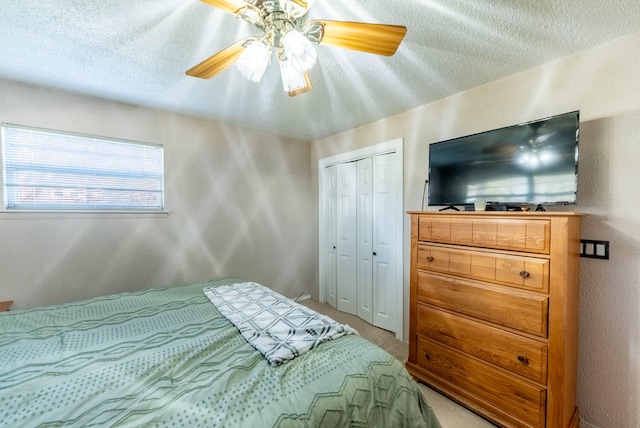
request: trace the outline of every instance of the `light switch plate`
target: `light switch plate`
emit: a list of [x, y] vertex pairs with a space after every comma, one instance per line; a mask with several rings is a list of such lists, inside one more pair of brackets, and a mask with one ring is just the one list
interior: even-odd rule
[[593, 240], [580, 240], [580, 255], [581, 257], [601, 259], [609, 260], [609, 241]]

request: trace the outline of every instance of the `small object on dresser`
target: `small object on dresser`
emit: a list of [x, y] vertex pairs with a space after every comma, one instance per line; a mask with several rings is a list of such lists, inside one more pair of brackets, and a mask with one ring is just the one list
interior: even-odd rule
[[486, 209], [487, 202], [485, 200], [481, 199], [476, 199], [474, 202], [474, 210], [477, 211], [485, 211]]
[[0, 303], [0, 312], [8, 311], [11, 306], [13, 302], [14, 301], [3, 301], [1, 302]]

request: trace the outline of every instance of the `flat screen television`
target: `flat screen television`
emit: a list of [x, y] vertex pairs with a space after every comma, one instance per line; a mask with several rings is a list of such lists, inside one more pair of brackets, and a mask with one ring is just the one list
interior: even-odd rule
[[487, 201], [487, 208], [502, 206], [522, 206], [531, 204], [541, 206], [551, 204], [576, 204], [577, 198], [579, 119], [579, 111], [575, 111], [516, 125], [430, 144], [429, 149], [428, 206], [442, 206], [471, 205], [477, 200]]

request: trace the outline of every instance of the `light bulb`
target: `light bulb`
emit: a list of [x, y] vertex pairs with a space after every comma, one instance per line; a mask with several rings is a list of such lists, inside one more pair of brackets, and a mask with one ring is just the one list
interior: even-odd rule
[[290, 60], [286, 59], [280, 61], [281, 76], [285, 92], [289, 93], [293, 92], [297, 90], [304, 89], [307, 85], [307, 81], [303, 71], [300, 71], [294, 68]]
[[303, 34], [295, 30], [293, 30], [286, 33], [281, 40], [286, 56], [296, 70], [301, 71], [309, 70], [315, 63], [317, 58], [317, 54], [314, 46]]
[[236, 64], [237, 67], [245, 77], [255, 82], [259, 82], [264, 74], [270, 60], [271, 50], [261, 41], [255, 41], [250, 44], [240, 56]]
[[557, 158], [557, 154], [552, 150], [550, 149], [546, 149], [541, 152], [540, 157], [541, 162], [546, 165], [550, 165], [556, 162]]

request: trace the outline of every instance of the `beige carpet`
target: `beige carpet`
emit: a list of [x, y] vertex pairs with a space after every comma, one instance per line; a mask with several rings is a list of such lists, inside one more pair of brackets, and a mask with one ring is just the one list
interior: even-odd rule
[[[355, 316], [338, 311], [329, 305], [320, 303], [314, 300], [309, 299], [298, 302], [341, 323], [349, 325], [357, 330], [362, 336], [380, 347], [404, 363], [408, 356], [408, 344], [396, 339], [393, 333], [373, 326]], [[444, 428], [494, 428], [494, 425], [474, 413], [452, 401], [419, 382], [420, 388], [429, 403], [434, 410]]]

